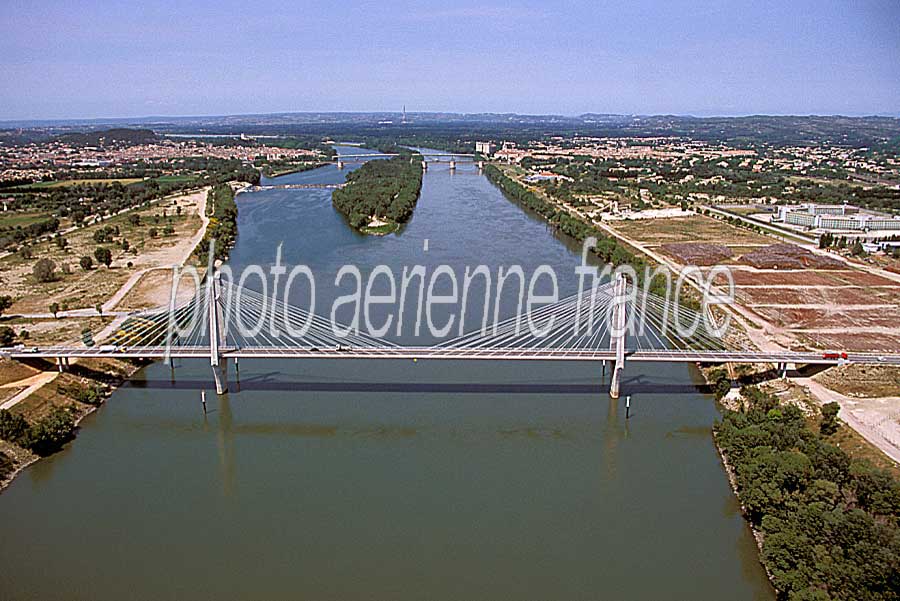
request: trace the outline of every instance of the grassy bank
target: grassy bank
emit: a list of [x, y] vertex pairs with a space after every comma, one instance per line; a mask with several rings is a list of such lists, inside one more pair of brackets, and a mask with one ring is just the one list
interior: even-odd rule
[[[17, 474], [33, 462], [62, 450], [77, 435], [77, 428], [82, 419], [100, 407], [118, 385], [140, 368], [138, 363], [107, 359], [83, 359], [48, 383], [8, 410], [0, 410], [0, 492], [9, 484]], [[24, 377], [54, 368], [48, 363], [38, 360], [29, 365], [8, 359], [0, 361], [0, 374], [5, 378]]]
[[347, 186], [334, 191], [332, 198], [335, 208], [342, 213], [352, 227], [364, 233], [381, 234], [396, 230], [400, 225], [408, 221], [412, 214], [421, 190], [423, 171], [420, 158], [416, 155], [407, 155], [385, 160], [371, 160], [347, 176]]
[[900, 484], [891, 474], [853, 458], [832, 443], [839, 426], [834, 407], [824, 406], [821, 418], [809, 419], [797, 405], [782, 405], [776, 397], [755, 387], [744, 387], [742, 410], [724, 410], [722, 420], [715, 425], [715, 440], [725, 460], [745, 516], [757, 534], [762, 560], [781, 599], [826, 600], [900, 599]]

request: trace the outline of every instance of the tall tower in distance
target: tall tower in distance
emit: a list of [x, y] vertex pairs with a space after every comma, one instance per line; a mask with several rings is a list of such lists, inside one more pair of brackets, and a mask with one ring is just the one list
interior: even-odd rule
[[402, 124], [406, 124], [407, 122], [407, 118], [406, 114], [405, 103], [403, 106], [402, 113], [402, 117], [401, 122]]

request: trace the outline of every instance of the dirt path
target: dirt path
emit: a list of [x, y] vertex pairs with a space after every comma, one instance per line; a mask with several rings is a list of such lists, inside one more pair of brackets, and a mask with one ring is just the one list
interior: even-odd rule
[[55, 380], [59, 374], [58, 370], [39, 373], [35, 375], [21, 380], [0, 385], [0, 388], [16, 388], [24, 386], [27, 387], [0, 405], [0, 409], [8, 409], [14, 406], [45, 385]]
[[159, 269], [165, 269], [175, 265], [183, 266], [205, 235], [209, 222], [207, 214], [207, 195], [209, 188], [204, 188], [194, 194], [200, 195], [197, 201], [197, 209], [201, 222], [201, 226], [193, 236], [185, 242], [177, 244], [163, 253], [156, 252], [160, 255], [157, 259], [158, 266], [149, 267], [136, 272], [103, 304], [103, 312], [112, 312], [121, 301], [134, 287], [146, 273]]

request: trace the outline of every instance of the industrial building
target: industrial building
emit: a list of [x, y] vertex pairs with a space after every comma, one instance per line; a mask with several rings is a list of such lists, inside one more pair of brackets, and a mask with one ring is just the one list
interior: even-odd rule
[[802, 227], [814, 230], [831, 231], [855, 231], [860, 232], [900, 230], [900, 218], [879, 214], [862, 212], [859, 208], [847, 204], [839, 205], [826, 205], [807, 204], [795, 206], [781, 206], [773, 221]]

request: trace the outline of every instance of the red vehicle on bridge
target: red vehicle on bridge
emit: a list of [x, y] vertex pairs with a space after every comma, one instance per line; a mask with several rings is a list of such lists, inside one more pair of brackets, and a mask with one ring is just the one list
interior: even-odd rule
[[843, 359], [845, 360], [849, 358], [847, 352], [827, 352], [822, 355], [823, 359]]

